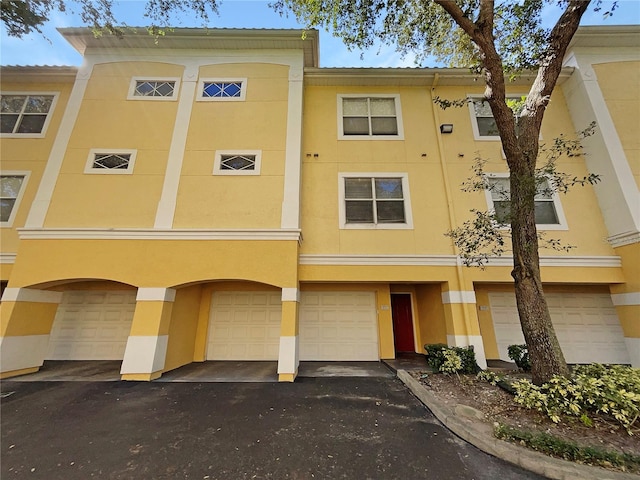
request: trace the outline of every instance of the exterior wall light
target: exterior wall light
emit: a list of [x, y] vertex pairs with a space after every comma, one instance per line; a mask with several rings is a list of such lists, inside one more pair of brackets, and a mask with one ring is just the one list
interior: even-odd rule
[[449, 134], [453, 132], [453, 124], [441, 124], [440, 127], [440, 132], [443, 134]]

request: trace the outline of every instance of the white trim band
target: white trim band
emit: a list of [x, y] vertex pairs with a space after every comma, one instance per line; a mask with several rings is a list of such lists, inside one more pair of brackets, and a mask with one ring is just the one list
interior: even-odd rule
[[630, 293], [616, 294], [611, 294], [612, 302], [614, 306], [633, 306], [640, 305], [640, 292], [628, 292]]
[[475, 291], [448, 291], [441, 294], [443, 304], [475, 304], [476, 300]]
[[0, 264], [11, 264], [15, 263], [16, 258], [17, 254], [15, 253], [0, 253]]
[[140, 287], [137, 292], [136, 301], [155, 301], [170, 302], [174, 302], [176, 294], [176, 290], [169, 288], [154, 288]]
[[300, 292], [298, 288], [282, 288], [282, 302], [289, 301], [300, 302]]
[[30, 229], [24, 228], [19, 230], [20, 239], [80, 239], [103, 240], [111, 239], [126, 240], [290, 240], [300, 241], [302, 232], [298, 229], [241, 229], [219, 230], [184, 229], [105, 229], [41, 228]]
[[[462, 265], [461, 259], [455, 255], [342, 255], [302, 254], [299, 261], [300, 265], [352, 265], [389, 266], [393, 265], [404, 266], [453, 266]], [[621, 259], [617, 256], [540, 256], [540, 265], [546, 267], [621, 267]], [[513, 256], [490, 258], [487, 263], [490, 266], [513, 266]]]
[[299, 263], [303, 265], [378, 265], [382, 266], [395, 265], [438, 266], [456, 266], [458, 263], [458, 257], [454, 255], [332, 255], [310, 254], [300, 255]]
[[39, 290], [26, 288], [6, 288], [3, 293], [2, 297], [2, 301], [44, 303], [48, 303], [59, 304], [62, 300], [62, 292]]
[[611, 236], [607, 239], [611, 246], [615, 248], [623, 246], [630, 245], [636, 243], [640, 243], [640, 232], [635, 231]]

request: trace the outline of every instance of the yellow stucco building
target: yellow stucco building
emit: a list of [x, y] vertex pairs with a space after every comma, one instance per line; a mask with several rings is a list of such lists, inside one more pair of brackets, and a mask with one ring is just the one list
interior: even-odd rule
[[[507, 359], [506, 346], [522, 342], [510, 273], [511, 257], [492, 258], [485, 270], [464, 267], [445, 232], [469, 218], [470, 209], [492, 209], [499, 200], [483, 193], [465, 193], [459, 189], [477, 155], [487, 159], [486, 170], [499, 183], [508, 173], [490, 113], [479, 101], [461, 109], [439, 110], [432, 99], [482, 96], [482, 82], [464, 69], [319, 68], [317, 33], [290, 30], [176, 29], [157, 41], [145, 34], [94, 38], [89, 29], [66, 28], [60, 32], [85, 58], [82, 67], [1, 67], [1, 270], [2, 290], [0, 348], [2, 378], [35, 372], [48, 360], [120, 359], [122, 379], [151, 380], [185, 364], [210, 360], [277, 360], [280, 381], [294, 381], [300, 361], [386, 360], [403, 351], [423, 352], [423, 344], [473, 345], [481, 367], [490, 359]], [[597, 121], [598, 132], [584, 141], [586, 156], [560, 159], [559, 169], [573, 175], [600, 174], [601, 183], [538, 199], [539, 229], [575, 247], [570, 253], [542, 251], [542, 276], [556, 330], [569, 363], [601, 362], [640, 365], [640, 172], [638, 123], [640, 55], [637, 27], [586, 27], [575, 36], [542, 127], [542, 141], [574, 133]], [[526, 94], [534, 77], [524, 75], [508, 87], [510, 96]]]

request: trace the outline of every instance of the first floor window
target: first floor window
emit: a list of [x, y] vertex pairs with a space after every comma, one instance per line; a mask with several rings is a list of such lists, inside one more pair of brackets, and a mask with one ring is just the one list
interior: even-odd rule
[[85, 173], [115, 173], [124, 174], [132, 173], [136, 152], [132, 150], [118, 150], [104, 151], [95, 149], [90, 152], [85, 171]]
[[408, 189], [406, 176], [397, 176], [393, 175], [385, 176], [360, 176], [353, 174], [341, 178], [343, 202], [342, 223], [345, 228], [379, 228], [410, 228], [410, 213], [408, 207]]
[[0, 97], [0, 133], [21, 135], [34, 134], [38, 135], [43, 133], [45, 128], [46, 122], [54, 101], [55, 95], [28, 94], [2, 94]]
[[[538, 184], [538, 192], [535, 197], [535, 219], [538, 226], [549, 228], [558, 228], [565, 224], [560, 203], [556, 195], [551, 190], [548, 180], [544, 180]], [[488, 196], [490, 207], [495, 213], [497, 221], [501, 224], [506, 225], [510, 224], [510, 181], [508, 177], [492, 177], [488, 180], [491, 187]]]
[[399, 116], [399, 96], [361, 97], [344, 95], [339, 97], [340, 121], [339, 129], [341, 138], [371, 138], [390, 137], [401, 138], [401, 132]]
[[7, 225], [11, 223], [15, 215], [17, 208], [17, 204], [21, 195], [25, 182], [26, 174], [16, 175], [0, 175], [0, 223]]

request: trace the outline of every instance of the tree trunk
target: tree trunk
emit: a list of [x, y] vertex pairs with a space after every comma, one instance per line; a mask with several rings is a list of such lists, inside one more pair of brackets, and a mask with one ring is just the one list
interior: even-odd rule
[[569, 371], [554, 330], [543, 290], [539, 266], [538, 241], [535, 220], [535, 181], [533, 173], [528, 172], [525, 164], [511, 170], [511, 182], [512, 244], [514, 260], [514, 268], [512, 273], [515, 283], [515, 291], [518, 311], [523, 334], [527, 345], [532, 367], [532, 381], [537, 385], [544, 383], [554, 375], [568, 376]]

